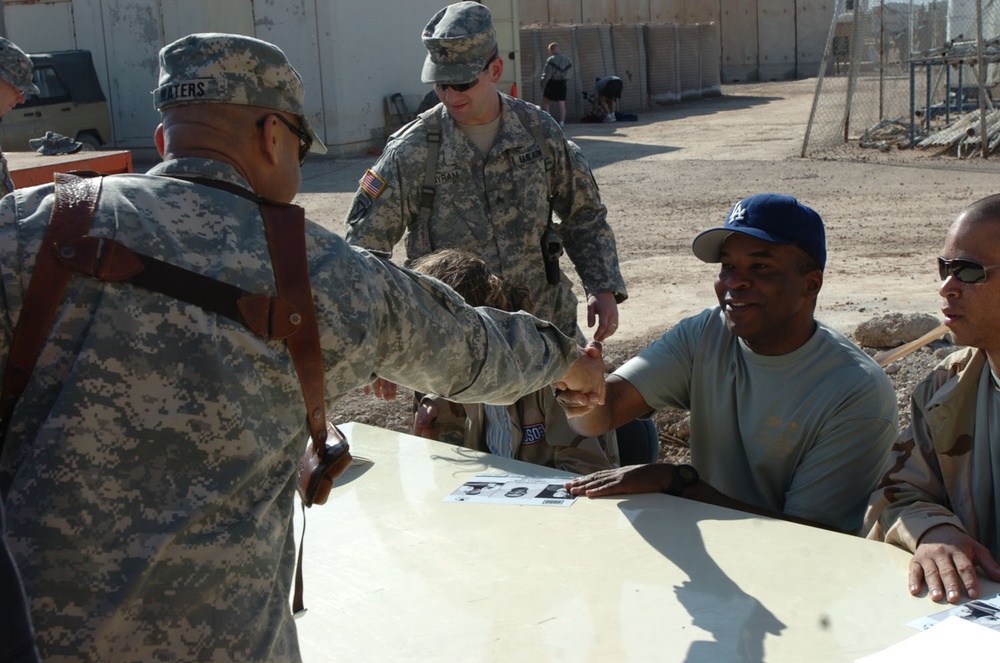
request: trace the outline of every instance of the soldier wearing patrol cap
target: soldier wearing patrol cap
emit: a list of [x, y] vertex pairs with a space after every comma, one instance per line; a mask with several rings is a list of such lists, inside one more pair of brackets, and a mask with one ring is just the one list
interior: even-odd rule
[[[4, 38], [0, 38], [0, 116], [4, 115], [18, 105], [24, 102], [27, 95], [38, 94], [39, 90], [32, 80], [33, 65], [27, 55], [14, 43]], [[11, 179], [6, 159], [0, 150], [0, 198], [14, 190], [14, 185]]]
[[[588, 325], [598, 324], [593, 337], [600, 341], [614, 334], [618, 324], [617, 304], [628, 296], [618, 265], [615, 239], [589, 165], [576, 145], [566, 139], [556, 121], [537, 107], [499, 92], [496, 87], [504, 69], [490, 10], [477, 2], [459, 2], [443, 8], [432, 17], [421, 34], [427, 52], [420, 76], [423, 82], [433, 84], [441, 103], [393, 135], [377, 163], [363, 175], [347, 220], [348, 242], [389, 254], [406, 231], [406, 257], [409, 262], [443, 247], [469, 251], [486, 261], [490, 269], [510, 283], [526, 283], [536, 304], [536, 313], [569, 334], [577, 333], [577, 302], [568, 279], [558, 268], [548, 277], [542, 239], [554, 228], [588, 295]], [[550, 208], [561, 222], [550, 226]]]
[[[297, 661], [300, 656], [288, 600], [294, 563], [291, 541], [295, 483], [292, 479], [307, 437], [301, 386], [284, 343], [255, 336], [245, 326], [201, 307], [133, 284], [78, 279], [71, 281], [38, 365], [12, 419], [0, 461], [0, 492], [6, 501], [11, 548], [22, 572], [43, 659], [138, 661], [170, 660]], [[300, 77], [277, 46], [250, 37], [214, 33], [188, 36], [162, 48], [154, 102], [162, 115], [154, 140], [165, 161], [147, 172], [103, 178], [91, 235], [111, 238], [147, 256], [256, 293], [275, 294], [273, 269], [260, 206], [261, 197], [288, 204], [298, 190], [301, 160], [323, 146], [307, 117]], [[598, 400], [604, 377], [597, 349], [586, 350], [538, 319], [467, 307], [452, 291], [347, 244], [341, 237], [307, 221], [304, 236], [328, 402], [368, 382], [376, 372], [413, 387], [503, 403], [554, 381], [580, 384]], [[20, 190], [0, 202], [1, 320], [17, 320], [54, 201], [52, 185]], [[0, 324], [0, 358], [10, 353], [10, 326]]]
[[[602, 341], [617, 331], [619, 302], [628, 296], [618, 263], [615, 238], [590, 168], [578, 146], [567, 140], [557, 122], [540, 108], [497, 91], [504, 66], [489, 8], [475, 2], [456, 2], [435, 13], [421, 33], [426, 54], [421, 73], [422, 82], [433, 84], [440, 103], [392, 136], [379, 160], [362, 176], [347, 221], [347, 242], [389, 255], [404, 236], [407, 263], [445, 247], [469, 252], [484, 260], [492, 271], [509, 283], [527, 285], [539, 317], [552, 321], [565, 333], [584, 338], [577, 325], [577, 299], [559, 263], [563, 249], [578, 273], [587, 296], [587, 319], [595, 340]], [[395, 388], [377, 382], [375, 391], [394, 398]], [[617, 448], [611, 446], [607, 463], [617, 464]]]

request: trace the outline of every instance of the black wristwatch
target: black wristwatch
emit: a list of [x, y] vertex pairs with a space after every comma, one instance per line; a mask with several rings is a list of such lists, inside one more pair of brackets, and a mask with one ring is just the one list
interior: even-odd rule
[[693, 466], [686, 464], [678, 464], [673, 466], [673, 470], [671, 480], [667, 487], [666, 494], [674, 496], [680, 496], [685, 489], [698, 483], [700, 479], [698, 472]]

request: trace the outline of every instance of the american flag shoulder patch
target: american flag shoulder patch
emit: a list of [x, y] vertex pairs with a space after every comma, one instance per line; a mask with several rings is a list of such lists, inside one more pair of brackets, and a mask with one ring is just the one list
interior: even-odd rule
[[368, 194], [374, 199], [378, 197], [384, 190], [386, 186], [386, 181], [368, 168], [360, 181], [360, 188]]

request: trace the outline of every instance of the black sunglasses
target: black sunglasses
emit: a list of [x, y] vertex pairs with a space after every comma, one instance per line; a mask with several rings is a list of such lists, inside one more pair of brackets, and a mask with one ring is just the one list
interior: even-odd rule
[[[303, 164], [311, 149], [313, 141], [312, 137], [300, 128], [290, 122], [278, 113], [272, 113], [272, 115], [285, 125], [289, 130], [299, 138], [300, 142], [298, 157], [300, 165]], [[263, 128], [265, 122], [270, 115], [260, 119], [257, 123], [258, 128]]]
[[435, 83], [435, 87], [440, 91], [443, 92], [450, 88], [451, 89], [459, 93], [464, 92], [476, 86], [480, 80], [481, 73], [487, 71], [491, 63], [499, 56], [495, 54], [488, 59], [479, 75], [470, 82], [457, 84], [441, 83]]
[[973, 261], [961, 259], [954, 259], [950, 260], [939, 257], [938, 262], [939, 275], [942, 281], [946, 280], [949, 276], [953, 276], [959, 281], [966, 284], [978, 284], [982, 283], [986, 280], [988, 271], [1000, 267], [1000, 265], [988, 266], [984, 266]]

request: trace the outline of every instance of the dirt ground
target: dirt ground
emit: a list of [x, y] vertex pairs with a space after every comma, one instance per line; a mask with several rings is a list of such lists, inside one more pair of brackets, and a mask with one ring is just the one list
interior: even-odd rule
[[[862, 321], [889, 312], [940, 314], [935, 259], [954, 214], [967, 204], [998, 189], [999, 159], [959, 159], [917, 151], [882, 152], [849, 146], [823, 158], [799, 158], [816, 79], [798, 81], [724, 85], [722, 96], [687, 102], [639, 114], [639, 121], [610, 124], [566, 124], [566, 134], [580, 145], [592, 166], [617, 237], [619, 257], [630, 297], [621, 307], [620, 329], [605, 345], [609, 366], [616, 366], [680, 319], [715, 303], [712, 285], [716, 267], [699, 262], [690, 252], [691, 239], [701, 230], [721, 224], [735, 202], [757, 192], [790, 194], [816, 209], [825, 220], [829, 256], [816, 317], [850, 335]], [[340, 233], [360, 176], [375, 157], [351, 159], [317, 159], [306, 162], [299, 203], [305, 206], [311, 218]], [[395, 404], [383, 404], [355, 393], [342, 401], [334, 411], [337, 421], [358, 420], [400, 430], [408, 429], [408, 394]], [[669, 432], [683, 432], [682, 416], [670, 412], [657, 418], [663, 441], [670, 442]], [[910, 359], [931, 362], [936, 346]]]

